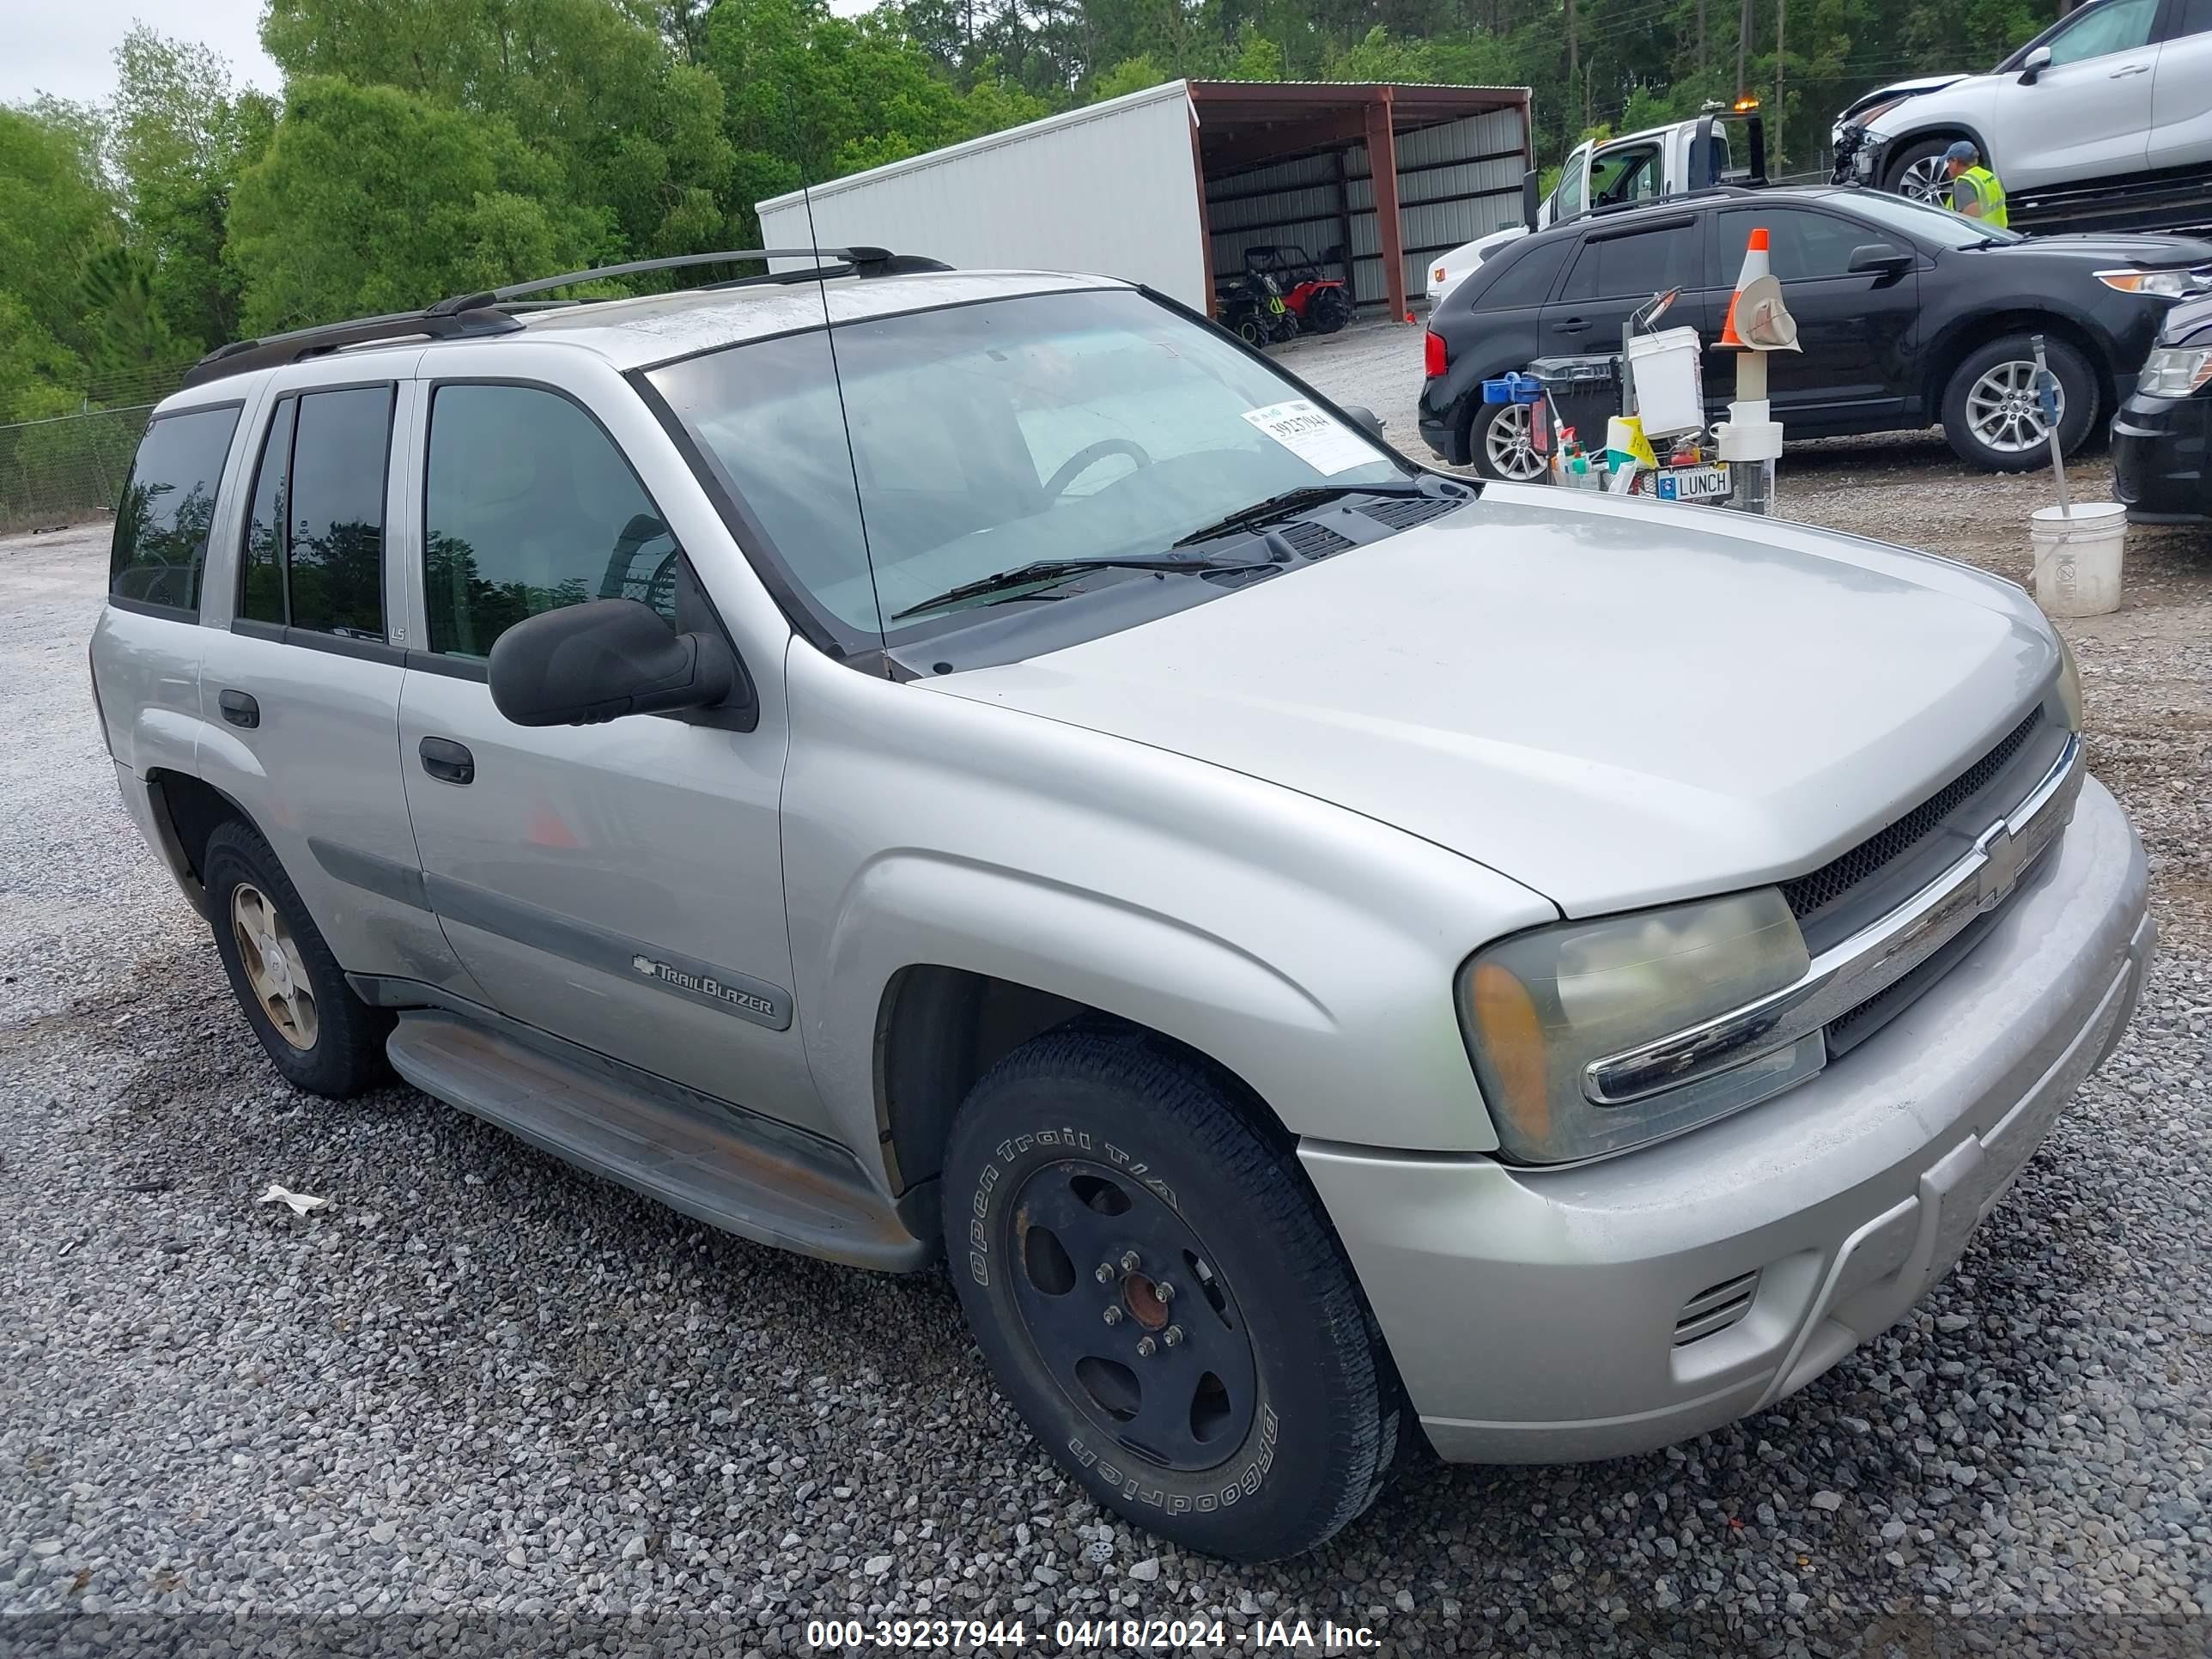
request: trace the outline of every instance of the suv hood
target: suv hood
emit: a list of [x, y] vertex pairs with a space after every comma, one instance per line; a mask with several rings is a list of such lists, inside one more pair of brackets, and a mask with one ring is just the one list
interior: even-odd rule
[[2163, 234], [2084, 233], [2031, 236], [2021, 241], [1964, 250], [1978, 255], [2060, 254], [2095, 260], [2103, 264], [2151, 270], [2191, 269], [2212, 264], [2212, 242], [2183, 235]]
[[917, 686], [1125, 738], [1260, 778], [1393, 824], [1507, 874], [1577, 916], [1741, 888], [1814, 868], [1919, 803], [1987, 750], [2051, 683], [2057, 642], [2024, 592], [1960, 565], [1829, 532], [1708, 509], [1580, 500], [1548, 488], [1489, 484], [1481, 500], [1438, 520], [1176, 613], [1022, 662], [918, 681]]

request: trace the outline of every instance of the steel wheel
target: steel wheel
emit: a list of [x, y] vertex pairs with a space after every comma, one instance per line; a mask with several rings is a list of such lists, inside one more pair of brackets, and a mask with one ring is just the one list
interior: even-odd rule
[[1895, 192], [1910, 199], [1948, 208], [1950, 204], [1950, 184], [1946, 175], [1946, 163], [1941, 152], [1915, 161], [1903, 170], [1895, 183]]
[[1164, 1470], [1194, 1471], [1214, 1468], [1244, 1445], [1256, 1402], [1257, 1382], [1252, 1345], [1237, 1304], [1197, 1236], [1176, 1212], [1140, 1183], [1107, 1165], [1071, 1159], [1045, 1165], [1024, 1183], [1012, 1211], [1014, 1301], [1025, 1338], [1067, 1398], [1099, 1431], [1133, 1456]]
[[[2020, 453], [2046, 445], [2050, 429], [2042, 418], [2036, 393], [2034, 362], [2014, 359], [1994, 365], [1973, 383], [1966, 396], [1966, 417], [1974, 436], [1992, 451], [2007, 454]], [[2057, 390], [2058, 419], [2063, 424], [2065, 410], [2065, 395], [2063, 382]]]
[[1546, 462], [1534, 449], [1529, 405], [1515, 404], [1504, 405], [1486, 424], [1483, 439], [1486, 459], [1495, 476], [1512, 481], [1528, 482], [1543, 477]]
[[241, 881], [233, 890], [230, 908], [233, 934], [242, 965], [257, 1001], [276, 1031], [293, 1048], [304, 1051], [314, 1048], [319, 1026], [311, 981], [299, 948], [280, 912], [257, 887]]

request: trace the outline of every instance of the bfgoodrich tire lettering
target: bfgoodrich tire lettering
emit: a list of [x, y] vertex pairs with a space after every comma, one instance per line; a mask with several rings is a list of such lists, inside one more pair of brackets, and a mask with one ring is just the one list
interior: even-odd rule
[[1003, 1388], [1048, 1452], [1100, 1502], [1177, 1543], [1233, 1559], [1266, 1560], [1314, 1547], [1357, 1517], [1382, 1490], [1400, 1438], [1396, 1387], [1344, 1255], [1288, 1149], [1248, 1119], [1228, 1082], [1200, 1060], [1139, 1032], [1073, 1030], [1045, 1035], [1012, 1053], [975, 1087], [956, 1124], [945, 1164], [945, 1236], [951, 1269], [978, 1342]]

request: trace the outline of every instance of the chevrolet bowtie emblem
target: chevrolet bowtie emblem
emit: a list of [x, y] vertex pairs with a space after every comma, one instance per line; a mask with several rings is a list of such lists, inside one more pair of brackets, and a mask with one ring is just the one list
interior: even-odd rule
[[2001, 902], [2014, 886], [2020, 875], [2021, 850], [2005, 822], [2001, 821], [1984, 831], [1976, 842], [1976, 849], [1984, 858], [1975, 874], [1978, 912], [1986, 913]]

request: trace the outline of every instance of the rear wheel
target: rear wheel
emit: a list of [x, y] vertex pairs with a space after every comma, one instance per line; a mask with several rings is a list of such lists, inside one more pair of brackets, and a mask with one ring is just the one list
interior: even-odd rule
[[1360, 1514], [1379, 1492], [1397, 1453], [1397, 1391], [1344, 1255], [1291, 1153], [1250, 1123], [1207, 1066], [1140, 1032], [1061, 1030], [1018, 1048], [980, 1082], [962, 1108], [945, 1161], [946, 1246], [963, 1308], [999, 1382], [1044, 1447], [1097, 1501], [1178, 1544], [1237, 1560], [1267, 1560], [1317, 1546]]
[[1911, 199], [1948, 208], [1951, 202], [1951, 190], [1943, 156], [1954, 140], [1947, 137], [1920, 140], [1901, 147], [1889, 161], [1884, 179], [1884, 189]]
[[1325, 288], [1316, 291], [1308, 301], [1305, 321], [1314, 332], [1327, 334], [1340, 331], [1352, 321], [1352, 306], [1341, 288]]
[[[1948, 381], [1942, 408], [1945, 434], [1960, 458], [1987, 471], [2025, 472], [2048, 464], [2048, 433], [2037, 404], [2033, 342], [2028, 334], [2014, 334], [1996, 340], [1967, 355]], [[2082, 444], [2094, 425], [2099, 394], [2095, 378], [2086, 359], [2061, 339], [2045, 337], [2045, 361], [2058, 380], [2058, 426], [2062, 447], [2069, 455]]]
[[1485, 477], [1512, 482], [1540, 482], [1546, 473], [1546, 459], [1534, 449], [1531, 406], [1519, 404], [1477, 404], [1470, 428], [1469, 448], [1473, 465]]
[[210, 833], [203, 862], [210, 923], [223, 968], [253, 1032], [277, 1070], [293, 1085], [309, 1092], [332, 1097], [349, 1097], [387, 1079], [384, 1045], [393, 1016], [365, 1003], [354, 993], [274, 853], [254, 830], [233, 819]]

